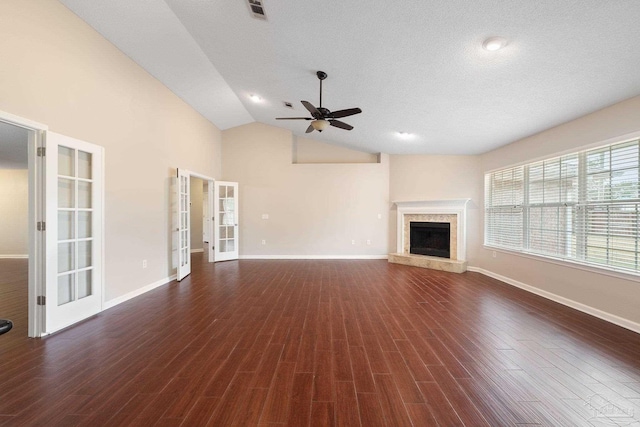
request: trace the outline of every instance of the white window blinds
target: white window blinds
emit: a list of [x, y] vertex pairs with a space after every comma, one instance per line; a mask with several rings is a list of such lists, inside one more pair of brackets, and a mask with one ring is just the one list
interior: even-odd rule
[[614, 269], [640, 271], [638, 248], [640, 221], [640, 159], [639, 140], [634, 140], [516, 167], [489, 173], [485, 176], [485, 245], [570, 260], [581, 263], [603, 265]]

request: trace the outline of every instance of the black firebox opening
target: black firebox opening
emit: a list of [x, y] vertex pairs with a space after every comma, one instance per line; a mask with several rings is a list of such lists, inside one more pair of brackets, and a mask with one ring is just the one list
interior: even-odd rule
[[450, 258], [450, 223], [430, 222], [410, 222], [410, 253], [440, 257], [445, 258]]

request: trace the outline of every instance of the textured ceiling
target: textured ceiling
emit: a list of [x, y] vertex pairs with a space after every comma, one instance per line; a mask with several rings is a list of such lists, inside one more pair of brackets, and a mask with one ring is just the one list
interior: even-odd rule
[[[314, 72], [321, 69], [330, 75], [324, 83], [323, 106], [335, 110], [360, 106], [363, 114], [342, 119], [356, 128], [350, 132], [334, 128], [310, 134], [311, 138], [369, 152], [444, 154], [479, 154], [639, 94], [640, 94], [640, 1], [632, 0], [447, 0], [372, 0], [365, 2], [328, 0], [324, 2], [265, 0], [267, 22], [252, 17], [244, 0], [109, 0], [61, 0], [67, 6], [223, 130], [253, 120], [290, 129], [297, 135], [303, 135], [308, 121], [274, 121], [275, 117], [308, 115], [299, 100], [318, 104], [318, 83]], [[507, 37], [510, 45], [497, 52], [487, 52], [480, 47], [487, 36]], [[414, 133], [413, 139], [400, 140], [395, 133], [399, 131]], [[254, 104], [247, 95], [258, 94], [264, 102]], [[294, 111], [283, 107], [282, 100], [294, 103]]]

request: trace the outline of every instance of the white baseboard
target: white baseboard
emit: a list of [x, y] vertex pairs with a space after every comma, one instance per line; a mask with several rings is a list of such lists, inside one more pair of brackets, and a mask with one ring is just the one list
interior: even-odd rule
[[324, 259], [329, 260], [333, 259], [356, 260], [366, 260], [387, 259], [389, 255], [386, 254], [382, 255], [243, 255], [238, 258], [243, 259], [248, 259], [277, 260], [322, 260]]
[[30, 256], [27, 254], [0, 254], [0, 259], [26, 259]]
[[480, 273], [508, 284], [522, 289], [561, 304], [575, 309], [630, 330], [640, 334], [640, 324], [618, 316], [575, 301], [535, 287], [516, 280], [481, 268], [469, 266], [466, 270]]
[[103, 310], [111, 308], [124, 302], [141, 295], [163, 285], [164, 285], [176, 279], [176, 275], [172, 275], [172, 276], [165, 278], [121, 296], [108, 301], [105, 301], [103, 305]]
[[203, 253], [204, 251], [204, 249], [202, 248], [200, 249], [192, 249], [191, 248], [190, 253]]

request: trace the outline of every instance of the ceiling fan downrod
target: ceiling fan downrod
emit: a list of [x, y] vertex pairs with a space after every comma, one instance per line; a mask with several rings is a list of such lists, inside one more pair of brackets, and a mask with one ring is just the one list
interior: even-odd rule
[[317, 73], [316, 74], [320, 81], [320, 95], [319, 99], [320, 103], [319, 104], [319, 108], [322, 108], [322, 81], [327, 78], [328, 74], [322, 71], [317, 71]]

